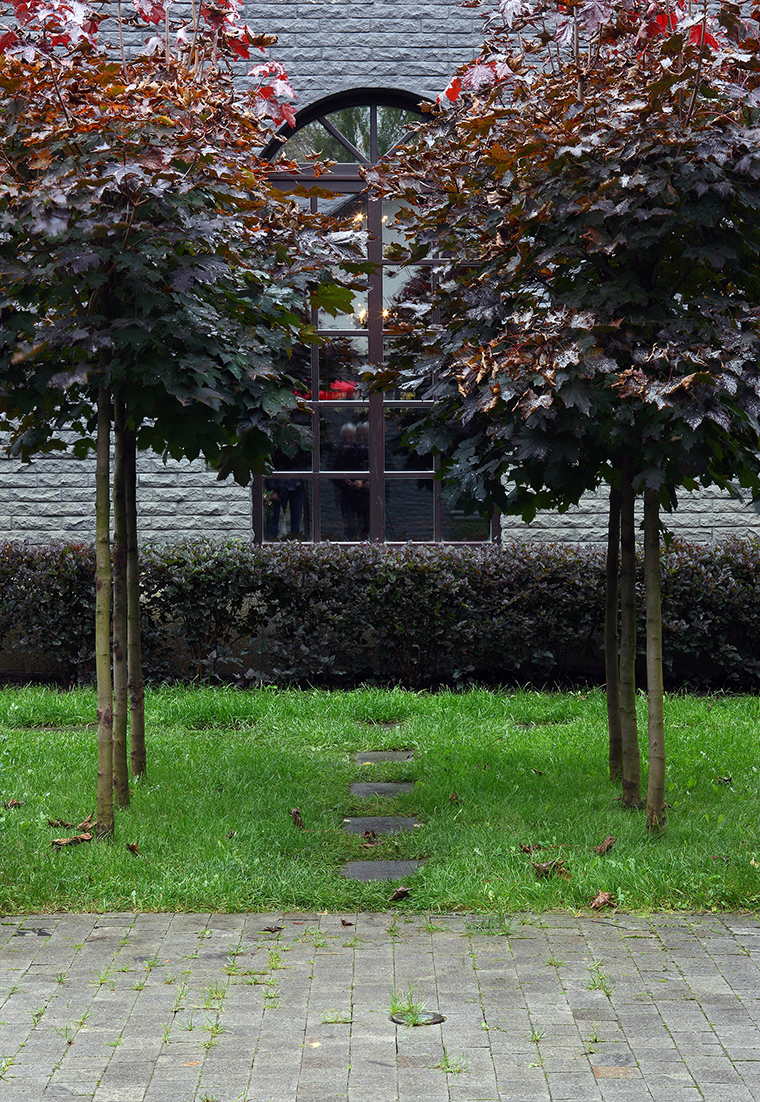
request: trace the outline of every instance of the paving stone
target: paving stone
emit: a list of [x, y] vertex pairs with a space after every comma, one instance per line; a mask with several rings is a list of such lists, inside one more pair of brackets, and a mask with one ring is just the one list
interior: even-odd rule
[[362, 834], [368, 831], [373, 831], [377, 834], [389, 834], [404, 831], [410, 831], [420, 825], [413, 818], [398, 816], [366, 816], [364, 817], [353, 817], [344, 819], [342, 825], [345, 832]]
[[425, 864], [425, 859], [420, 860], [402, 860], [350, 861], [346, 863], [341, 871], [341, 875], [353, 880], [366, 881], [390, 881], [412, 876]]
[[393, 798], [413, 791], [416, 782], [412, 781], [404, 782], [355, 782], [350, 787], [350, 794], [360, 798], [380, 797]]

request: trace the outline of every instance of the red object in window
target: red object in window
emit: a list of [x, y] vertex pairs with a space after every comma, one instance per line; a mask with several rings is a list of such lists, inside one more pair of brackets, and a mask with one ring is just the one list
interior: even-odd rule
[[342, 380], [331, 381], [329, 390], [324, 391], [319, 390], [319, 400], [329, 400], [352, 399], [357, 386], [354, 382]]

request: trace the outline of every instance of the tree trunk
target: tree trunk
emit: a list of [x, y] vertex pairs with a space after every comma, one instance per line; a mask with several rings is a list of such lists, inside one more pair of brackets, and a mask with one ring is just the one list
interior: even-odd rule
[[664, 783], [665, 779], [663, 671], [662, 664], [662, 632], [658, 494], [656, 490], [646, 490], [644, 517], [646, 609], [646, 653], [648, 700], [648, 746], [649, 762], [647, 796], [647, 829], [653, 833], [659, 833], [665, 829]]
[[113, 786], [113, 727], [110, 634], [111, 578], [110, 535], [110, 428], [111, 424], [110, 391], [102, 386], [98, 392], [97, 448], [96, 455], [96, 595], [95, 628], [98, 732], [97, 738], [98, 762], [97, 801], [95, 833], [98, 838], [113, 838], [114, 829]]
[[612, 780], [622, 779], [623, 773], [622, 736], [620, 708], [619, 630], [618, 626], [619, 598], [620, 498], [620, 492], [615, 486], [610, 489], [606, 570], [605, 650], [606, 695], [607, 705], [609, 741], [609, 775]]
[[144, 775], [146, 771], [145, 721], [144, 716], [144, 686], [141, 655], [141, 616], [140, 609], [136, 490], [136, 438], [134, 430], [126, 429], [125, 434], [125, 485], [127, 552], [128, 651], [127, 657], [130, 716], [130, 740], [132, 776], [137, 777]]
[[620, 652], [620, 711], [623, 766], [622, 789], [622, 804], [628, 808], [639, 808], [643, 806], [640, 787], [640, 757], [636, 713], [635, 667], [637, 630], [636, 615], [635, 495], [632, 483], [631, 463], [625, 462], [622, 469], [621, 490], [621, 629]]
[[114, 796], [118, 807], [126, 807], [129, 803], [129, 780], [127, 760], [127, 727], [128, 705], [127, 682], [127, 543], [125, 489], [125, 410], [123, 398], [117, 392], [114, 397], [114, 470], [113, 493], [114, 528], [113, 551], [113, 687], [114, 703], [113, 726], [113, 774]]

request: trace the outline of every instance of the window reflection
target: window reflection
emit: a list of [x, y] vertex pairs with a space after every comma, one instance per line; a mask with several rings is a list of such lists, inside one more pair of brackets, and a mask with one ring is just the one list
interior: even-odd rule
[[320, 470], [325, 471], [338, 471], [369, 472], [369, 440], [368, 407], [357, 404], [351, 405], [342, 404], [330, 405], [320, 403]]
[[428, 542], [434, 539], [433, 480], [387, 479], [385, 483], [385, 511], [386, 541], [405, 541]]
[[420, 454], [413, 450], [411, 446], [404, 442], [407, 431], [424, 416], [425, 410], [413, 407], [385, 410], [385, 470], [433, 471], [433, 457], [429, 454]]
[[336, 336], [319, 347], [319, 399], [323, 401], [351, 400], [357, 396], [357, 389], [360, 379], [367, 369], [368, 347], [366, 337]]
[[430, 304], [431, 290], [431, 266], [402, 267], [393, 265], [386, 265], [383, 269], [383, 327], [392, 330], [397, 323], [411, 323], [417, 325], [431, 324], [432, 312]]
[[282, 478], [270, 476], [264, 479], [264, 538], [266, 542], [275, 542], [294, 539], [299, 540], [312, 538], [311, 522], [312, 512], [312, 490], [310, 481], [302, 478]]

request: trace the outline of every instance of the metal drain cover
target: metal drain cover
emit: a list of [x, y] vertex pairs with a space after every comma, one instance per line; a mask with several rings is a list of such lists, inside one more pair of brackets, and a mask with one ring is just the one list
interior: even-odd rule
[[445, 1016], [437, 1012], [422, 1010], [415, 1015], [416, 1019], [410, 1023], [402, 1012], [390, 1016], [390, 1020], [398, 1025], [415, 1026], [423, 1026], [440, 1024], [446, 1021]]

